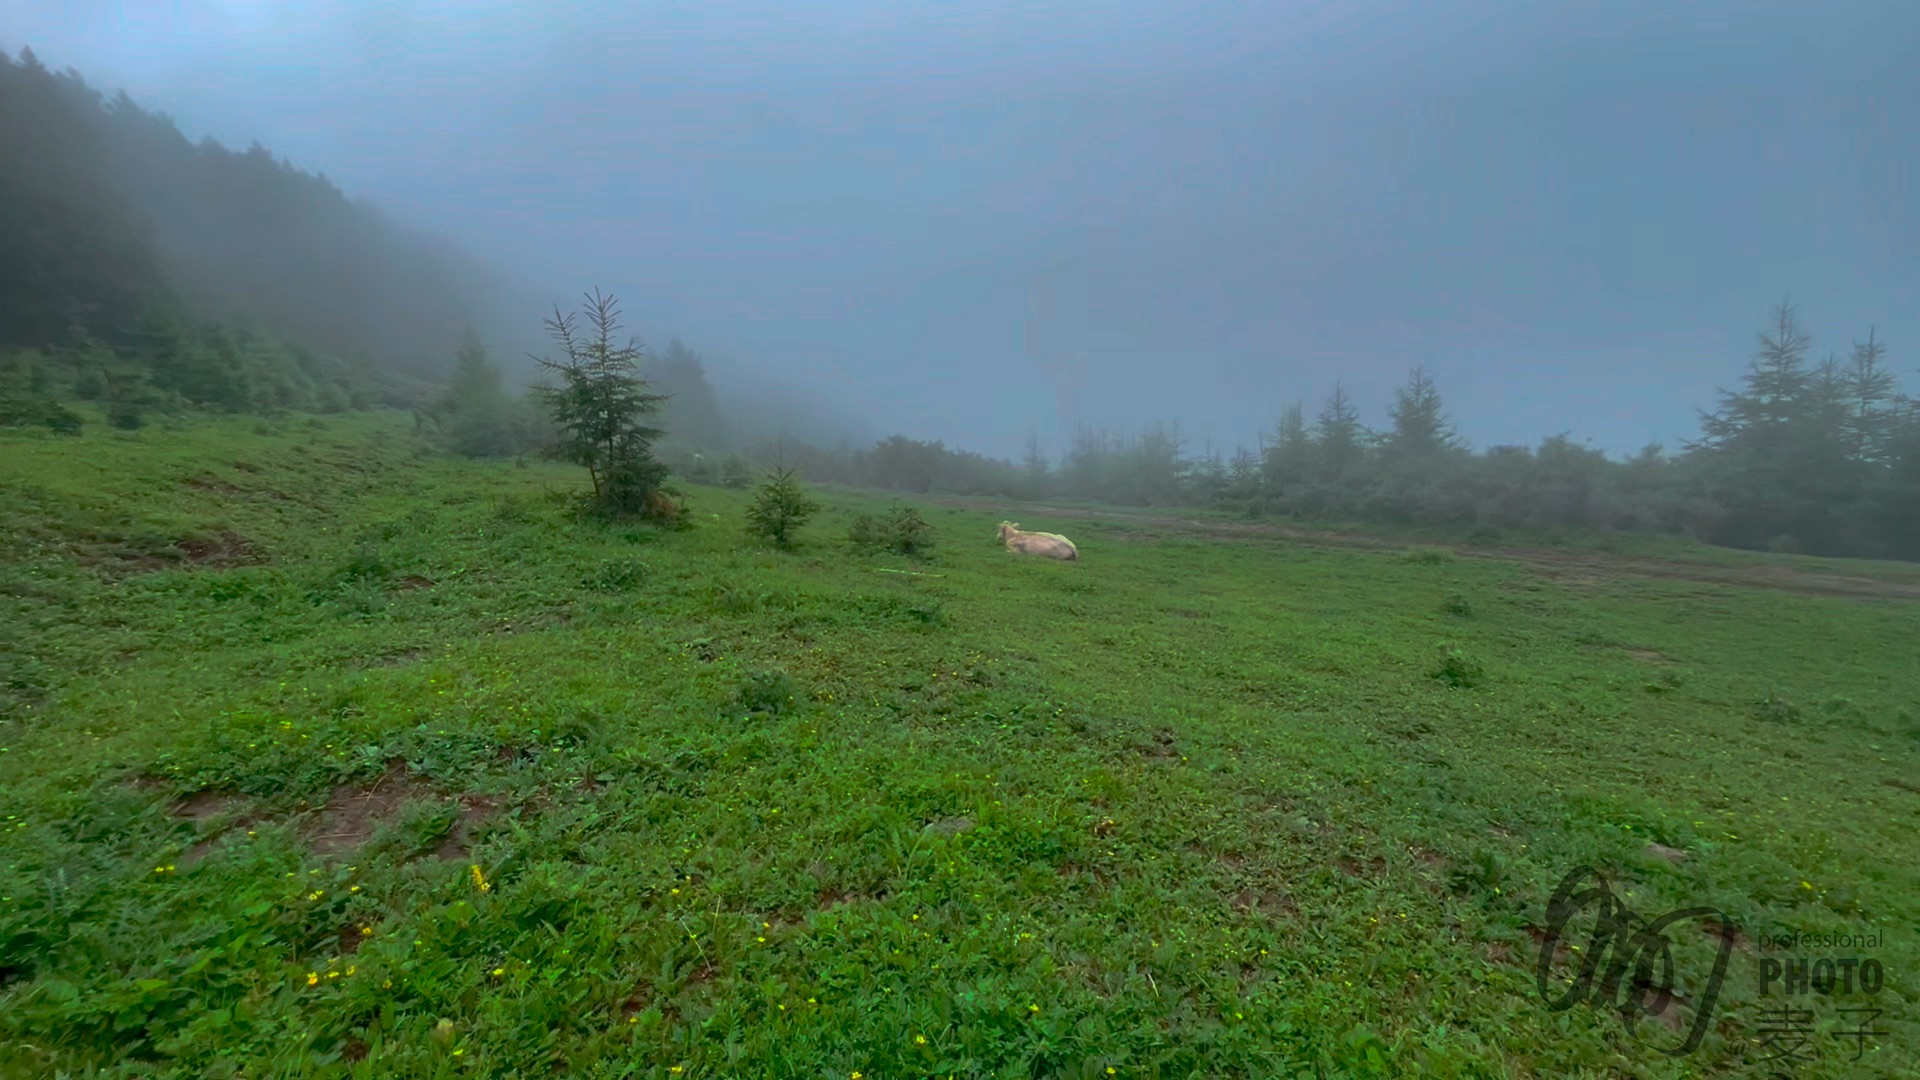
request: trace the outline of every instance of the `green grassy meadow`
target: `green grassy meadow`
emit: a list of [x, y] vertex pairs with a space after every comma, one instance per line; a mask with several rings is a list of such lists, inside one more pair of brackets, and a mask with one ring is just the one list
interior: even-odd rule
[[[405, 415], [365, 414], [57, 435], [0, 431], [0, 1075], [152, 1077], [1606, 1077], [1767, 1076], [1767, 1010], [1811, 1009], [1809, 1078], [1920, 1076], [1920, 601], [1896, 590], [1915, 570], [1631, 543], [1635, 559], [1884, 578], [1889, 595], [1845, 595], [1611, 567], [1603, 550], [1567, 566], [1382, 534], [1366, 545], [1134, 515], [1048, 518], [1032, 509], [920, 502], [940, 541], [929, 561], [861, 552], [844, 539], [852, 516], [892, 500], [833, 490], [792, 553], [745, 535], [745, 493], [690, 487], [690, 529], [581, 522], [566, 504], [585, 476], [563, 465], [449, 461], [419, 444]], [[1533, 972], [1550, 894], [1570, 869], [1596, 866], [1634, 913], [1712, 906], [1740, 931], [1705, 1043], [1688, 1056], [1664, 1055], [1692, 1008], [1628, 1026], [1603, 1008], [1548, 1009]], [[1885, 971], [1878, 994], [1760, 995], [1760, 934], [1879, 932], [1874, 949], [1800, 949], [1785, 955], [1874, 957]], [[1080, 563], [1016, 558], [993, 541], [1000, 518], [1074, 537]], [[1690, 921], [1671, 930], [1681, 971], [1705, 971], [1720, 940]], [[1845, 1007], [1882, 1010], [1856, 1061]]]

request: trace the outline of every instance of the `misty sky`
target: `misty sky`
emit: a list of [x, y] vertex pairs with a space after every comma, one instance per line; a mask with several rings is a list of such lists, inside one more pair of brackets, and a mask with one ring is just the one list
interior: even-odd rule
[[789, 1], [782, 3], [129, 2], [0, 0], [0, 46], [36, 52], [173, 115], [190, 137], [261, 143], [414, 223], [444, 232], [563, 303], [596, 283], [617, 293], [646, 342], [677, 335], [722, 360], [758, 363], [847, 399], [875, 425], [1011, 457], [1032, 427], [1057, 448], [1077, 423], [1123, 428], [1176, 417], [1196, 440], [1250, 443], [1292, 397], [1317, 405], [1341, 378], [1376, 426], [1410, 366], [1424, 361], [1472, 443], [1530, 442], [1563, 429], [1616, 452], [1693, 434], [1695, 410], [1737, 379], [1770, 304], [1791, 295], [1825, 354], [1877, 326], [1909, 388], [1920, 388], [1920, 232], [1912, 202], [1920, 145], [1920, 4], [1725, 2], [1086, 3]]

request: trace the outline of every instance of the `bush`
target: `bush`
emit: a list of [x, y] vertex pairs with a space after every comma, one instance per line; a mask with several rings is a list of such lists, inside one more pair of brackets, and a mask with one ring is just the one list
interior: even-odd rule
[[794, 533], [820, 509], [820, 505], [807, 494], [792, 470], [772, 470], [767, 480], [756, 492], [753, 504], [748, 508], [747, 515], [750, 531], [784, 548], [791, 546]]
[[792, 677], [775, 668], [754, 673], [743, 681], [736, 694], [736, 703], [749, 713], [766, 713], [780, 715], [796, 709], [802, 688]]
[[1790, 723], [1799, 720], [1801, 715], [1798, 706], [1776, 693], [1770, 692], [1765, 698], [1755, 703], [1749, 711], [1753, 719], [1764, 722], [1779, 723]]
[[1462, 688], [1470, 688], [1482, 682], [1485, 676], [1484, 667], [1478, 660], [1457, 648], [1442, 647], [1439, 667], [1432, 673], [1435, 678], [1452, 686]]
[[856, 517], [849, 531], [849, 540], [857, 546], [891, 551], [911, 557], [922, 558], [929, 556], [934, 545], [933, 530], [916, 508], [896, 505], [884, 516], [862, 514]]
[[623, 592], [638, 588], [645, 582], [651, 571], [646, 562], [630, 559], [615, 559], [602, 564], [598, 569], [588, 574], [583, 583], [590, 589], [605, 592]]

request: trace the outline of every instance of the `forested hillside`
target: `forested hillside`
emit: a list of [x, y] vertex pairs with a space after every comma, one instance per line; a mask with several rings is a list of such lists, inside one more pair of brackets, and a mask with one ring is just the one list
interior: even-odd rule
[[0, 356], [0, 410], [43, 409], [46, 398], [96, 397], [127, 427], [149, 406], [181, 404], [233, 409], [300, 408], [331, 411], [380, 402], [405, 405], [421, 399], [417, 378], [443, 374], [467, 326], [501, 342], [527, 339], [501, 281], [455, 248], [391, 222], [372, 206], [350, 199], [323, 176], [299, 170], [256, 145], [240, 153], [209, 140], [193, 145], [166, 117], [135, 104], [124, 92], [108, 98], [73, 71], [54, 72], [26, 49], [17, 60], [0, 55]]

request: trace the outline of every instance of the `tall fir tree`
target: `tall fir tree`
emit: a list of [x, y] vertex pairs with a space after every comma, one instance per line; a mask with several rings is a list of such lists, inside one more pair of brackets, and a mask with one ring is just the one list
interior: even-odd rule
[[1382, 449], [1392, 457], [1403, 460], [1429, 459], [1458, 447], [1457, 435], [1445, 413], [1437, 386], [1421, 365], [1412, 370], [1407, 384], [1398, 389], [1389, 411], [1392, 425], [1383, 440]]
[[586, 296], [586, 329], [578, 329], [575, 314], [556, 312], [545, 324], [561, 349], [561, 359], [536, 358], [544, 370], [559, 377], [561, 385], [540, 387], [538, 393], [549, 409], [560, 438], [551, 452], [588, 469], [592, 484], [592, 508], [611, 516], [673, 516], [674, 509], [662, 491], [668, 468], [653, 456], [652, 446], [666, 431], [649, 423], [666, 400], [651, 390], [640, 374], [641, 350], [636, 341], [617, 346], [613, 338], [620, 327], [617, 300], [596, 290]]
[[1350, 475], [1362, 462], [1368, 448], [1368, 433], [1360, 421], [1358, 409], [1342, 384], [1337, 382], [1333, 392], [1316, 419], [1313, 436], [1316, 464], [1322, 478], [1336, 481]]

